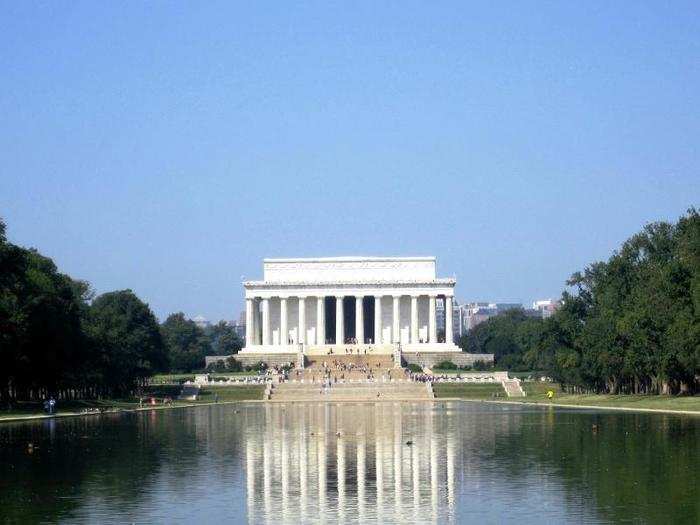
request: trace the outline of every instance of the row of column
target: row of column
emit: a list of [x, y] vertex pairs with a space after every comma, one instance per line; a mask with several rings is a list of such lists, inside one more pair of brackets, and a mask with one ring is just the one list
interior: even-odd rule
[[[246, 298], [246, 346], [251, 346], [257, 343], [256, 338], [258, 331], [258, 317], [256, 313], [256, 298]], [[270, 298], [261, 298], [262, 345], [271, 345], [270, 314]], [[325, 296], [317, 297], [317, 317], [316, 344], [325, 344], [326, 339], [325, 328]], [[343, 301], [346, 296], [336, 296], [336, 325], [335, 344], [342, 344], [344, 340], [344, 310]], [[415, 344], [419, 343], [418, 309], [418, 295], [411, 295], [410, 332], [410, 343]], [[363, 296], [356, 296], [355, 316], [355, 337], [360, 344], [364, 342], [364, 325]], [[429, 295], [428, 343], [437, 343], [436, 310], [437, 295]], [[392, 343], [399, 343], [400, 321], [400, 295], [392, 295]], [[374, 332], [377, 345], [383, 343], [382, 338], [382, 300], [383, 296], [374, 296], [375, 303], [374, 320]], [[280, 297], [280, 344], [285, 345], [288, 332], [288, 324], [287, 297]], [[299, 297], [298, 313], [299, 343], [306, 344], [306, 297]], [[452, 323], [452, 296], [445, 296], [445, 341], [449, 344], [453, 344]]]

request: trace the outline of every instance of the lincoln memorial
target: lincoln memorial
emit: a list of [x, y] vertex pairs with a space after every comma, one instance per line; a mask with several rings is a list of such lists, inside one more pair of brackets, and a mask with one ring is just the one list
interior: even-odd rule
[[[449, 359], [459, 365], [470, 364], [471, 359], [454, 344], [452, 329], [452, 301], [456, 279], [436, 277], [436, 257], [335, 257], [295, 259], [263, 259], [263, 280], [244, 281], [246, 308], [246, 346], [237, 356], [246, 360], [276, 361], [275, 357], [297, 361], [293, 356], [320, 355], [350, 348], [370, 351], [374, 354], [390, 354], [406, 363], [429, 365]], [[444, 325], [438, 326], [436, 312], [438, 300], [445, 306]]]

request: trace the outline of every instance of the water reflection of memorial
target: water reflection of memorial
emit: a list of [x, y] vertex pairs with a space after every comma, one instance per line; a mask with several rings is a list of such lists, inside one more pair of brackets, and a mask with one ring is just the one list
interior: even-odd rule
[[342, 520], [433, 521], [452, 517], [455, 500], [455, 465], [460, 463], [460, 448], [457, 444], [458, 434], [454, 428], [448, 431], [453, 419], [443, 411], [438, 419], [433, 410], [426, 410], [424, 405], [406, 405], [382, 403], [374, 405], [345, 405], [339, 408], [328, 405], [267, 405], [260, 425], [251, 425], [246, 436], [246, 470], [249, 520], [293, 522], [312, 520]]

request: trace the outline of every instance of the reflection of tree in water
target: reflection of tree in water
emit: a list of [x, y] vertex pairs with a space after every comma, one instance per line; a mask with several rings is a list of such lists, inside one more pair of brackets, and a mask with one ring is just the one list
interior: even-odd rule
[[[700, 514], [700, 486], [697, 481], [700, 464], [700, 422], [697, 418], [660, 414], [567, 411], [534, 408], [527, 412], [518, 410], [511, 415], [514, 424], [495, 435], [493, 457], [506, 458], [507, 468], [502, 469], [503, 476], [514, 481], [543, 476], [561, 485], [565, 491], [566, 501], [573, 506], [588, 506], [606, 521], [649, 522], [695, 522]], [[471, 452], [484, 461], [492, 461], [491, 453], [471, 447]]]
[[[192, 470], [207, 452], [208, 430], [217, 425], [216, 417], [212, 411], [175, 410], [171, 411], [48, 420], [26, 424], [7, 424], [0, 426], [0, 515], [6, 522], [32, 522], [47, 520], [67, 519], [88, 500], [109, 500], [112, 506], [135, 507], [152, 497], [152, 488], [164, 469], [169, 469], [168, 482], [175, 491], [186, 489]], [[222, 453], [231, 454], [231, 458], [241, 460], [237, 448], [241, 438], [232, 434], [228, 440], [216, 440], [214, 446]], [[28, 443], [34, 444], [33, 453], [28, 451]]]

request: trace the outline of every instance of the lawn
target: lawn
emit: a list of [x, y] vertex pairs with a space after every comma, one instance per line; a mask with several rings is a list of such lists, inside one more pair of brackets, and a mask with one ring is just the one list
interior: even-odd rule
[[220, 402], [229, 401], [262, 400], [265, 389], [265, 385], [246, 385], [244, 386], [228, 386], [206, 387], [201, 389], [199, 402], [214, 402], [214, 396], [217, 395]]
[[[153, 376], [148, 380], [151, 385], [175, 383], [181, 383], [187, 381], [194, 381], [195, 373], [183, 373], [181, 374], [158, 374]], [[258, 375], [258, 373], [253, 371], [242, 371], [240, 372], [212, 373], [211, 372], [210, 377], [218, 379], [233, 377], [249, 376], [254, 377]]]
[[496, 397], [502, 398], [506, 397], [505, 391], [500, 383], [434, 383], [433, 390], [436, 398], [451, 398], [474, 399], [492, 399]]
[[[104, 410], [117, 409], [132, 409], [138, 407], [138, 400], [106, 399], [100, 400], [83, 400], [61, 401], [57, 403], [56, 415], [79, 413], [86, 409], [91, 409], [95, 408]], [[0, 422], [4, 419], [21, 417], [44, 416], [46, 413], [43, 408], [43, 402], [19, 402], [14, 404], [11, 410], [4, 410], [0, 411]]]
[[551, 403], [560, 404], [590, 406], [649, 409], [696, 411], [700, 413], [700, 396], [674, 396], [652, 395], [619, 395], [597, 394], [567, 394], [562, 392], [558, 384], [542, 382], [522, 382], [522, 386], [528, 396], [517, 400], [520, 401], [534, 403], [550, 403], [546, 396], [547, 390], [552, 389], [555, 393]]
[[[145, 390], [144, 397], [153, 396], [160, 402], [152, 408], [165, 409], [170, 407], [162, 404], [162, 398], [167, 396], [173, 398], [173, 407], [197, 404], [215, 403], [215, 395], [218, 395], [218, 402], [246, 401], [251, 400], [262, 400], [266, 385], [253, 385], [210, 387], [202, 388], [198, 401], [179, 401], [175, 399], [180, 389], [174, 385], [156, 385]], [[138, 398], [116, 399], [63, 401], [57, 403], [56, 415], [66, 415], [80, 413], [87, 409], [94, 409], [111, 410], [115, 409], [126, 410], [139, 408]], [[17, 404], [10, 410], [0, 410], [0, 420], [27, 417], [46, 416], [42, 402], [22, 402]], [[147, 403], [144, 408], [151, 407]]]

